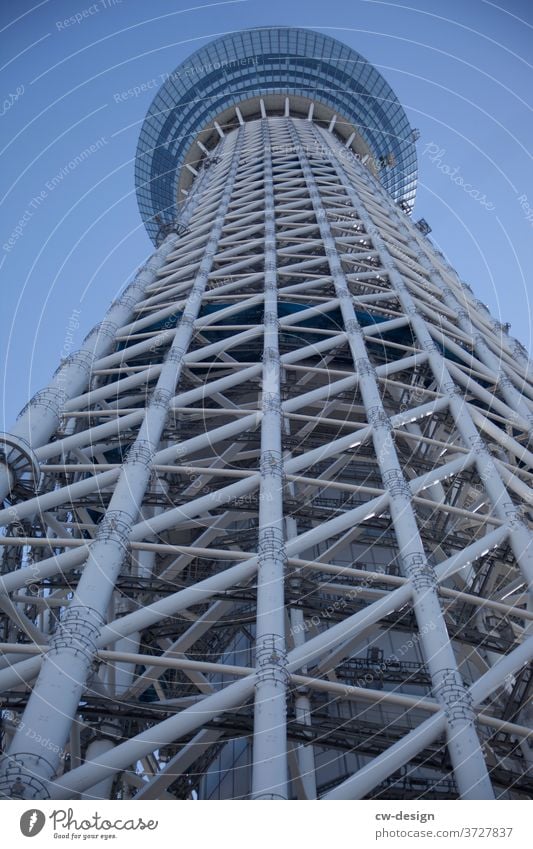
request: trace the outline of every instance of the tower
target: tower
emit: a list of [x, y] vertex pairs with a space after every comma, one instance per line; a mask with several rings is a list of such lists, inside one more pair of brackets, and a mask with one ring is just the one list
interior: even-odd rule
[[136, 155], [138, 205], [156, 250], [76, 352], [61, 362], [48, 387], [36, 393], [2, 443], [1, 579], [3, 739], [0, 791], [7, 798], [252, 798], [256, 799], [439, 798], [526, 798], [532, 790], [528, 703], [533, 649], [531, 510], [533, 388], [527, 353], [490, 314], [427, 238], [428, 226], [410, 219], [416, 184], [415, 134], [388, 83], [361, 55], [329, 37], [301, 29], [263, 28], [224, 36], [198, 51], [166, 79], [145, 118]]

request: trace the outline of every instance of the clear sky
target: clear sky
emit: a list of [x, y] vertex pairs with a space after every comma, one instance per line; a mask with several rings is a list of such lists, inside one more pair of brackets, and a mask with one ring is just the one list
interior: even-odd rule
[[[388, 80], [406, 110], [412, 126], [419, 128], [419, 186], [414, 218], [424, 217], [434, 229], [430, 236], [497, 318], [511, 323], [511, 332], [532, 350], [531, 293], [533, 258], [533, 170], [531, 165], [533, 62], [533, 1], [507, 0], [499, 4], [482, 0], [408, 0], [404, 3], [375, 0], [232, 0], [215, 4], [161, 0], [40, 0], [3, 0], [0, 6], [0, 36], [2, 40], [1, 169], [0, 202], [2, 208], [0, 250], [2, 284], [1, 339], [3, 407], [0, 428], [8, 429], [20, 408], [36, 390], [47, 383], [68, 343], [78, 347], [87, 331], [101, 319], [108, 304], [152, 250], [138, 214], [134, 190], [133, 163], [139, 129], [156, 89], [155, 81], [212, 38], [229, 31], [261, 25], [293, 25], [316, 29], [346, 42], [373, 63]], [[144, 92], [124, 97], [122, 93], [144, 84]], [[68, 165], [89, 148], [79, 166]]]

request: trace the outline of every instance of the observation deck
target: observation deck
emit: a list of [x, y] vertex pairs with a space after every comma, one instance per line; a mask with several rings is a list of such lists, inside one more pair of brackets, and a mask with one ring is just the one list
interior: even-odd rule
[[241, 123], [263, 117], [285, 115], [310, 119], [327, 128], [341, 139], [347, 148], [362, 159], [391, 195], [407, 211], [411, 211], [415, 197], [417, 173], [416, 136], [396, 95], [380, 73], [360, 54], [335, 39], [317, 32], [298, 28], [266, 27], [227, 34], [201, 48], [189, 57], [170, 74], [154, 98], [142, 126], [136, 154], [135, 181], [140, 212], [151, 239], [156, 242], [160, 227], [173, 222], [192, 182], [224, 134]]

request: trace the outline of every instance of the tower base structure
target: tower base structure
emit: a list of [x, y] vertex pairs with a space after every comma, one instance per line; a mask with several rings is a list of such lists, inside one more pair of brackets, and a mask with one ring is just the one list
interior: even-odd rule
[[[49, 387], [35, 395], [4, 442], [0, 606], [4, 624], [1, 663], [4, 753], [0, 766], [0, 791], [4, 798], [222, 799], [529, 798], [533, 790], [530, 718], [527, 706], [531, 683], [531, 509], [533, 388], [528, 356], [475, 297], [409, 216], [411, 187], [379, 164], [377, 141], [358, 131], [354, 115], [338, 116], [329, 104], [300, 93], [253, 93], [248, 86], [239, 104], [223, 104], [201, 131], [171, 184], [184, 195], [170, 222], [152, 207], [148, 223], [159, 247], [76, 355], [61, 364]], [[319, 34], [273, 29], [289, 41]], [[141, 210], [156, 201], [140, 183]], [[156, 125], [150, 112], [141, 139]]]

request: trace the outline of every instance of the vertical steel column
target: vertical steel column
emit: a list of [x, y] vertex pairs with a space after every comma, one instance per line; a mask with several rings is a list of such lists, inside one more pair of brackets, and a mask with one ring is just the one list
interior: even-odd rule
[[[316, 773], [316, 767], [313, 746], [299, 743], [293, 745], [293, 749], [296, 756], [301, 782], [305, 796], [308, 800], [317, 798]], [[294, 710], [296, 721], [310, 727], [312, 723], [311, 703], [308, 689], [302, 686], [294, 689]], [[306, 641], [306, 625], [303, 611], [297, 607], [292, 607], [289, 611], [289, 618], [292, 640], [296, 648], [304, 646]], [[285, 537], [288, 543], [299, 536], [298, 524], [294, 517], [290, 515], [285, 515]], [[287, 416], [282, 416], [282, 431], [284, 435], [290, 436], [290, 424]], [[294, 482], [288, 482], [285, 488], [290, 499], [296, 497], [296, 488]], [[297, 577], [290, 579], [292, 590], [301, 591], [301, 580]], [[283, 461], [285, 465], [292, 460], [292, 453], [289, 449], [283, 452]], [[288, 137], [285, 126], [279, 136], [280, 147], [283, 151], [283, 142]], [[283, 385], [287, 376], [282, 361], [281, 380]], [[307, 666], [303, 665], [302, 670], [304, 675], [307, 671]], [[320, 311], [322, 305], [318, 305], [315, 310]]]
[[[218, 180], [225, 183], [207, 245], [171, 346], [166, 356], [154, 391], [148, 403], [141, 427], [123, 465], [107, 511], [100, 524], [77, 588], [44, 657], [40, 673], [24, 713], [24, 728], [35, 731], [33, 738], [23, 731], [18, 731], [0, 768], [0, 788], [8, 795], [24, 798], [42, 798], [47, 796], [47, 783], [54, 774], [93, 661], [99, 635], [114, 586], [127, 551], [127, 544], [151, 475], [153, 459], [158, 447], [175, 389], [180, 377], [184, 357], [189, 346], [227, 211], [238, 166], [242, 137], [240, 133], [232, 137], [233, 147], [229, 168], [212, 169]], [[45, 751], [39, 741], [47, 738], [53, 746]]]
[[[110, 794], [115, 775], [112, 771], [109, 776], [91, 787], [79, 796], [80, 798], [89, 800], [96, 799], [109, 799]], [[100, 756], [114, 749], [116, 744], [111, 738], [99, 737], [90, 742], [87, 749], [85, 758], [86, 762], [90, 762]]]
[[[308, 800], [317, 798], [316, 772], [315, 757], [312, 745], [306, 745], [301, 743], [294, 746], [300, 773], [301, 781]], [[295, 717], [298, 722], [308, 726], [312, 726], [312, 717], [311, 704], [308, 693], [308, 688], [302, 686], [297, 688], [294, 697], [294, 703]], [[302, 610], [295, 608], [290, 610], [290, 619], [292, 635], [295, 648], [305, 647], [305, 618]], [[295, 519], [286, 518], [288, 529], [296, 525]], [[301, 671], [303, 675], [307, 674], [307, 666], [303, 665]], [[294, 529], [294, 538], [298, 532]], [[288, 538], [292, 538], [288, 532]]]
[[262, 123], [264, 174], [265, 239], [264, 244], [264, 327], [260, 474], [257, 597], [256, 620], [256, 674], [254, 716], [252, 799], [287, 799], [287, 779], [286, 693], [288, 681], [285, 635], [284, 577], [286, 561], [283, 512], [283, 469], [281, 431], [281, 385], [278, 326], [275, 217], [271, 149], [267, 118]]
[[[315, 754], [312, 746], [301, 743], [294, 746], [302, 783], [307, 800], [318, 798], [317, 797]], [[300, 648], [306, 645], [306, 626], [304, 612], [296, 606], [289, 610], [289, 618], [294, 648]], [[312, 726], [312, 714], [310, 701], [307, 688], [302, 686], [297, 688], [294, 695], [294, 708], [296, 720], [305, 725]], [[297, 521], [291, 516], [285, 516], [285, 529], [287, 542], [299, 536]], [[296, 494], [296, 488], [294, 482], [288, 482], [287, 487], [288, 496], [295, 498]], [[292, 452], [288, 451], [283, 454], [284, 464], [292, 458]], [[284, 433], [290, 434], [290, 427], [288, 422], [285, 418], [283, 425]], [[298, 591], [302, 585], [297, 576], [294, 582]], [[307, 674], [307, 666], [303, 665], [301, 670], [302, 674]]]
[[[95, 737], [87, 747], [85, 760], [90, 761], [115, 747], [116, 743], [115, 737], [120, 737], [120, 723], [109, 722], [107, 729], [98, 725], [95, 729]], [[108, 679], [109, 688], [117, 700], [121, 699], [130, 686], [135, 676], [135, 667], [130, 663], [119, 662], [114, 665], [111, 681]], [[154, 551], [138, 550], [132, 557], [133, 573], [136, 577], [151, 578], [155, 561]], [[112, 773], [110, 777], [85, 791], [81, 798], [90, 799], [108, 799], [112, 788], [114, 776]], [[137, 631], [111, 645], [112, 650], [119, 652], [138, 652], [140, 648], [141, 632]], [[133, 610], [132, 600], [121, 597], [115, 603], [113, 610], [114, 617], [127, 614]], [[139, 518], [149, 519], [163, 510], [159, 507], [145, 506], [141, 508]], [[159, 479], [149, 483], [148, 489], [154, 494], [166, 492], [166, 487]], [[107, 736], [102, 736], [107, 731]]]
[[[403, 473], [394, 442], [391, 423], [382, 403], [375, 371], [368, 357], [362, 330], [357, 320], [351, 296], [327, 217], [308, 158], [300, 144], [299, 155], [320, 230], [340, 306], [356, 372], [359, 376], [359, 386], [368, 421], [372, 428], [374, 448], [383, 483], [389, 495], [391, 517], [397, 540], [404, 573], [411, 580], [413, 588], [413, 605], [425, 658], [432, 680], [434, 693], [447, 714], [448, 748], [461, 798], [480, 799], [495, 798], [475, 727], [474, 715], [467, 690], [459, 673], [438, 597], [438, 584], [434, 568], [428, 562], [413, 509], [411, 492]], [[315, 129], [310, 124], [307, 134], [316, 140]], [[296, 143], [301, 141], [293, 128], [291, 132]]]

